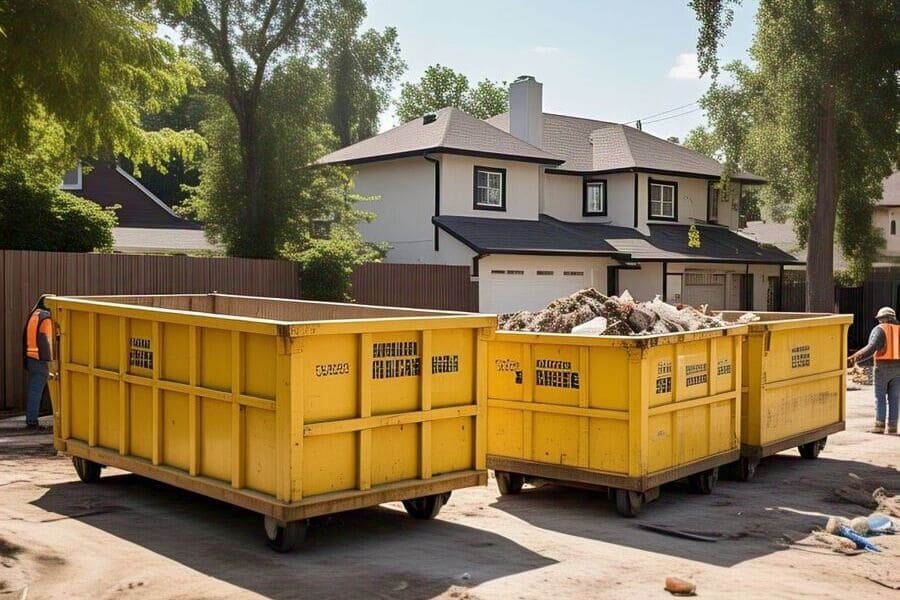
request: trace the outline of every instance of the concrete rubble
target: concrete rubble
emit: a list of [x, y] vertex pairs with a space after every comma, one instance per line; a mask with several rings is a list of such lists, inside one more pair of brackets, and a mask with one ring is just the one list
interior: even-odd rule
[[627, 290], [619, 296], [607, 296], [591, 287], [553, 301], [543, 309], [535, 312], [523, 311], [499, 315], [499, 328], [504, 330], [555, 333], [572, 333], [586, 335], [614, 335], [627, 336], [663, 334], [713, 328], [756, 321], [758, 317], [752, 313], [746, 313], [734, 322], [727, 321], [719, 314], [708, 314], [706, 304], [698, 308], [686, 305], [672, 305], [661, 300], [659, 296], [650, 301], [636, 302]]

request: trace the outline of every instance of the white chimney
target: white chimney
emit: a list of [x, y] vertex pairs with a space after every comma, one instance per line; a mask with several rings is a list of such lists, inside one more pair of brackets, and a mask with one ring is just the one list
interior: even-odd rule
[[509, 112], [510, 134], [529, 143], [541, 149], [543, 143], [542, 83], [536, 81], [533, 76], [521, 75], [509, 86]]

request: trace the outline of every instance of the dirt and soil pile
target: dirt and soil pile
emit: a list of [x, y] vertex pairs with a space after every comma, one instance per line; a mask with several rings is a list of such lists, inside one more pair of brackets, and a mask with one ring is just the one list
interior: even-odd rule
[[671, 333], [713, 328], [756, 321], [758, 317], [751, 313], [745, 313], [737, 321], [731, 322], [724, 319], [721, 314], [708, 314], [706, 304], [698, 308], [686, 305], [674, 305], [664, 302], [658, 297], [646, 302], [636, 302], [626, 290], [619, 296], [606, 296], [591, 287], [553, 301], [543, 309], [535, 312], [525, 311], [500, 315], [499, 328], [505, 330], [556, 333], [571, 333], [587, 335], [647, 335]]

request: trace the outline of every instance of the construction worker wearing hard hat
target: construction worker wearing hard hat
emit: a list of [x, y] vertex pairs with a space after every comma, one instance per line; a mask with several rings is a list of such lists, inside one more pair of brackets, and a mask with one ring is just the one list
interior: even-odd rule
[[897, 434], [898, 420], [898, 410], [900, 410], [900, 329], [895, 310], [890, 307], [882, 307], [876, 314], [877, 325], [871, 332], [867, 345], [848, 358], [848, 364], [874, 356], [875, 362], [874, 381], [875, 403], [875, 426], [870, 432], [880, 434], [884, 433], [887, 425], [887, 434]]

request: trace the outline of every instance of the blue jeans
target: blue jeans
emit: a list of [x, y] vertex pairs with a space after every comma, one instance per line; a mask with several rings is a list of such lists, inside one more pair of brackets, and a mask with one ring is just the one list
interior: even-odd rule
[[898, 423], [898, 410], [900, 410], [900, 364], [883, 365], [876, 365], [874, 376], [875, 408], [875, 420], [879, 422], [887, 422], [889, 427], [895, 428]]
[[49, 370], [47, 362], [38, 360], [31, 358], [26, 358], [26, 370], [28, 374], [26, 393], [26, 423], [30, 425], [38, 425], [38, 416], [44, 389], [48, 379]]

